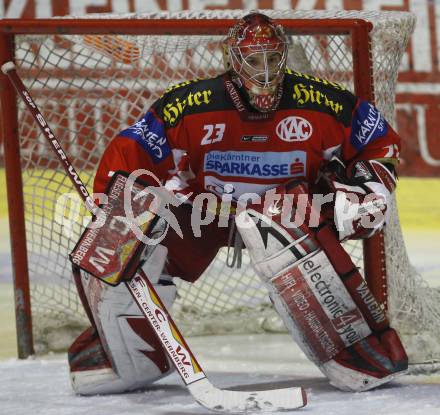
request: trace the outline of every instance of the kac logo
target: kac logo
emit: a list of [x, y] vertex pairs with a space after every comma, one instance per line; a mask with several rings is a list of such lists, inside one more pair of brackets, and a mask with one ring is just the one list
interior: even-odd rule
[[284, 141], [290, 142], [299, 141], [304, 141], [310, 138], [312, 134], [313, 130], [312, 126], [309, 121], [301, 117], [295, 116], [291, 116], [286, 118], [285, 118], [279, 122], [276, 128], [276, 133], [279, 138]]

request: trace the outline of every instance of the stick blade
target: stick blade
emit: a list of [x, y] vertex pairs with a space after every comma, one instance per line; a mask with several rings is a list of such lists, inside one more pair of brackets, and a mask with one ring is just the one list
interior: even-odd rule
[[307, 403], [306, 391], [301, 387], [296, 387], [280, 389], [259, 391], [235, 391], [219, 389], [215, 387], [205, 378], [188, 385], [188, 387], [191, 393], [198, 403], [212, 411], [228, 413], [263, 413], [292, 410], [304, 407]]

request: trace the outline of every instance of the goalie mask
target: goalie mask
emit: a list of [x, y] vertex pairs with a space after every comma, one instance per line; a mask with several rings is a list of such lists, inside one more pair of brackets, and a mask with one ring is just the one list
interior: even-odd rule
[[258, 13], [251, 13], [240, 20], [231, 28], [224, 43], [224, 58], [226, 69], [232, 71], [234, 80], [239, 86], [244, 88], [249, 97], [250, 104], [260, 112], [267, 112], [276, 109], [282, 93], [281, 86], [284, 76], [287, 54], [287, 47], [283, 27], [265, 15]]

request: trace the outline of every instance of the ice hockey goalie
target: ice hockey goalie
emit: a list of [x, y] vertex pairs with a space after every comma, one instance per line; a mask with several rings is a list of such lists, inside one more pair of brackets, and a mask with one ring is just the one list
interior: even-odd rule
[[[148, 182], [151, 186], [161, 185], [185, 204], [170, 209], [182, 230], [183, 240], [172, 228], [144, 265], [147, 275], [151, 275], [168, 307], [176, 295], [173, 278], [194, 282], [202, 275], [222, 247], [227, 246], [235, 222], [258, 273], [266, 285], [276, 309], [306, 354], [338, 388], [356, 391], [366, 390], [388, 381], [406, 370], [407, 359], [397, 334], [389, 325], [384, 311], [371, 294], [363, 279], [341, 246], [342, 241], [369, 237], [383, 227], [389, 214], [389, 198], [394, 188], [400, 138], [375, 107], [337, 83], [286, 68], [287, 43], [282, 26], [265, 15], [252, 13], [235, 22], [224, 42], [225, 72], [212, 78], [188, 80], [170, 87], [150, 106], [136, 123], [124, 129], [107, 147], [100, 161], [94, 183], [94, 193], [104, 193], [115, 171], [124, 171], [129, 174], [142, 169], [154, 174], [160, 183]], [[122, 287], [111, 287], [82, 274], [77, 278], [79, 291], [89, 312], [92, 328], [75, 341], [70, 350], [70, 366], [75, 392], [89, 394], [130, 390], [145, 386], [170, 372], [170, 367], [153, 334], [142, 327], [140, 314]], [[204, 211], [203, 226], [193, 227], [198, 203], [206, 195], [214, 206]], [[236, 215], [212, 215], [212, 222], [206, 221], [208, 211], [217, 214], [219, 205], [228, 198], [238, 210]], [[257, 198], [247, 207], [240, 202], [251, 193]]]

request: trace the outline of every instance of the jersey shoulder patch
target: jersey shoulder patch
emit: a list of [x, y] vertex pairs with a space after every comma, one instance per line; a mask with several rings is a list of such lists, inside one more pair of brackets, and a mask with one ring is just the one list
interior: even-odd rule
[[286, 108], [294, 108], [311, 110], [326, 113], [334, 117], [345, 126], [350, 126], [352, 113], [356, 105], [357, 98], [342, 84], [307, 74], [287, 69], [286, 72], [284, 86], [285, 90], [283, 96], [281, 107]]
[[152, 160], [155, 164], [159, 163], [171, 154], [171, 149], [167, 140], [162, 121], [157, 118], [153, 112], [150, 109], [141, 119], [131, 126], [119, 133], [119, 136], [126, 137], [136, 141], [150, 156]]
[[179, 84], [169, 87], [158, 101], [152, 106], [155, 111], [164, 122], [166, 127], [172, 127], [176, 125], [183, 116], [193, 114], [220, 109], [223, 109], [225, 104], [223, 81], [219, 75], [217, 77], [205, 79], [197, 79], [183, 82]]
[[359, 104], [354, 113], [352, 123], [352, 128], [350, 137], [350, 141], [353, 146], [359, 152], [371, 142], [386, 135], [388, 131], [388, 125], [385, 119], [379, 111], [370, 103], [360, 99]]

